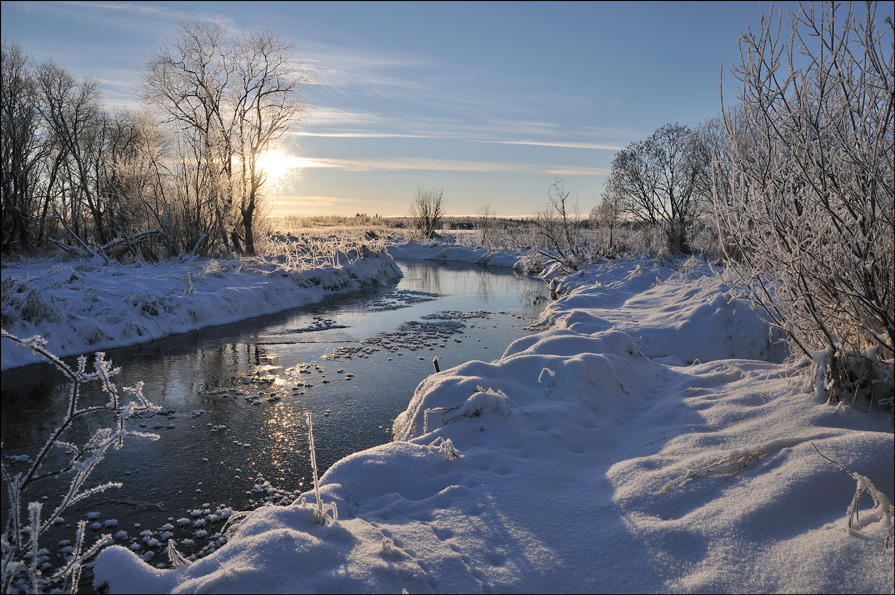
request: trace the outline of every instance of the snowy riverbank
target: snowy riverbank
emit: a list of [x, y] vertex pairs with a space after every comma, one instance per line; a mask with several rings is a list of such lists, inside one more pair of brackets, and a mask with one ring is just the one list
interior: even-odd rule
[[[112, 546], [98, 555], [95, 584], [108, 584], [111, 593], [176, 592], [786, 592], [893, 592], [893, 549], [883, 550], [892, 525], [893, 427], [888, 415], [820, 403], [805, 386], [803, 371], [785, 362], [763, 323], [699, 262], [679, 266], [623, 259], [593, 267], [560, 283], [562, 297], [546, 309], [543, 332], [515, 341], [498, 360], [469, 362], [433, 375], [419, 385], [406, 411], [394, 422], [395, 441], [339, 460], [321, 479], [321, 504], [336, 507], [337, 521], [317, 524], [312, 490], [291, 507], [262, 507], [242, 521], [226, 545], [205, 558], [167, 570], [152, 568], [126, 547]], [[877, 504], [865, 493], [859, 501], [860, 515], [849, 530], [846, 512], [858, 486], [878, 488]], [[819, 452], [852, 470], [853, 476], [822, 457]]]
[[[326, 295], [385, 285], [401, 276], [400, 270], [387, 254], [358, 256], [354, 254], [339, 254], [337, 265], [323, 268], [304, 268], [301, 263], [280, 258], [253, 258], [217, 259], [186, 257], [153, 264], [101, 264], [89, 261], [31, 262], [4, 263], [2, 278], [3, 328], [12, 334], [23, 338], [38, 334], [48, 341], [47, 348], [60, 357], [132, 345], [164, 337], [283, 311], [319, 301]], [[22, 347], [3, 340], [2, 370], [42, 361], [39, 356]]]

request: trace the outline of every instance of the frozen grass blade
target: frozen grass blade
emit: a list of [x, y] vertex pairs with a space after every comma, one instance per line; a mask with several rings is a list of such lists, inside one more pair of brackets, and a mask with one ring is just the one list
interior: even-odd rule
[[313, 432], [312, 414], [309, 410], [306, 414], [306, 418], [308, 425], [310, 460], [312, 468], [314, 490], [316, 501], [314, 515], [318, 523], [322, 525], [334, 524], [337, 519], [337, 508], [335, 503], [323, 505], [321, 499], [319, 489], [318, 469], [316, 461], [316, 453]]

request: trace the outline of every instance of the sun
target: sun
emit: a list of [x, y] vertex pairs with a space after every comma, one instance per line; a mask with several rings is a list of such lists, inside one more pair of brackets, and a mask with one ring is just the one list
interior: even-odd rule
[[263, 152], [258, 158], [258, 165], [267, 175], [269, 181], [274, 183], [282, 179], [289, 170], [297, 166], [295, 157], [289, 155], [278, 149], [271, 149]]

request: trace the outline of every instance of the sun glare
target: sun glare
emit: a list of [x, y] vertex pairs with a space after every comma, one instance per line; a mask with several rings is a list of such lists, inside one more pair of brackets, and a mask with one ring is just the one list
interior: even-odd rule
[[269, 181], [274, 183], [282, 179], [289, 169], [297, 167], [296, 158], [277, 149], [272, 150], [268, 150], [259, 156], [258, 160], [258, 164], [267, 174]]

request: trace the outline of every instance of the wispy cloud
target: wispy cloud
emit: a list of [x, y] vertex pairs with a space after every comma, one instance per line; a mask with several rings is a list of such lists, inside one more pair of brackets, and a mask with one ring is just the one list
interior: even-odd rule
[[[412, 117], [328, 108], [313, 108], [308, 129], [294, 132], [294, 136], [350, 139], [357, 138], [398, 138], [444, 140], [463, 140], [480, 143], [617, 151], [623, 149], [627, 144], [615, 140], [587, 141], [565, 140], [571, 137], [593, 137], [628, 138], [630, 132], [599, 129], [586, 130], [582, 129], [569, 130], [557, 123], [529, 121], [499, 120], [481, 121], [439, 117]], [[536, 140], [531, 136], [544, 136], [543, 140]]]
[[296, 136], [333, 138], [414, 138], [419, 139], [434, 138], [430, 136], [412, 134], [388, 133], [384, 132], [380, 133], [374, 132], [344, 132], [316, 133], [303, 131], [299, 131], [293, 134]]
[[[23, 7], [29, 11], [38, 11], [66, 16], [74, 21], [88, 19], [94, 22], [100, 21], [112, 26], [124, 28], [138, 28], [142, 31], [149, 29], [162, 33], [170, 32], [174, 23], [183, 20], [194, 20], [213, 21], [230, 25], [233, 21], [223, 14], [204, 10], [183, 10], [178, 3], [107, 2], [69, 1], [50, 2], [22, 2]], [[205, 6], [214, 6], [212, 3]]]
[[362, 111], [333, 107], [310, 100], [311, 105], [310, 124], [316, 126], [333, 126], [362, 125], [369, 126], [382, 124], [383, 120], [382, 116], [368, 111]]
[[418, 158], [339, 159], [335, 158], [314, 158], [292, 157], [291, 167], [306, 169], [318, 168], [337, 169], [356, 172], [375, 171], [444, 171], [502, 173], [527, 173], [572, 176], [593, 176], [608, 175], [609, 170], [604, 168], [557, 165], [543, 165], [519, 162], [478, 161], [464, 160]]
[[521, 140], [483, 140], [475, 142], [494, 144], [519, 145], [547, 147], [570, 148], [580, 149], [603, 150], [616, 151], [624, 149], [626, 147], [619, 144], [599, 143], [569, 142], [555, 141], [557, 142], [545, 141]]
[[318, 42], [302, 42], [299, 49], [302, 62], [315, 73], [314, 85], [337, 88], [340, 94], [348, 94], [351, 87], [365, 87], [367, 94], [379, 86], [384, 86], [404, 89], [421, 87], [419, 80], [419, 72], [439, 67], [437, 61], [421, 55], [386, 51], [370, 48], [355, 48]]

